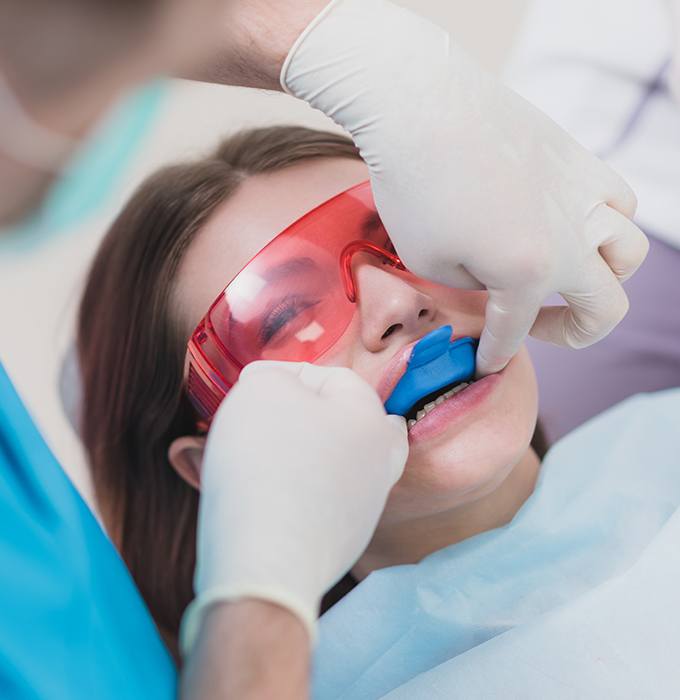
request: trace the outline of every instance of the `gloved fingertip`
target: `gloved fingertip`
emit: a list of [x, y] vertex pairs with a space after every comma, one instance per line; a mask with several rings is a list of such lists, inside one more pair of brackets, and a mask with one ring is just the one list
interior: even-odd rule
[[408, 433], [406, 420], [400, 416], [391, 414], [385, 417], [397, 433], [397, 443], [393, 446], [390, 457], [390, 465], [392, 468], [392, 485], [396, 484], [403, 474], [409, 452]]
[[485, 328], [480, 339], [476, 355], [475, 366], [475, 377], [480, 378], [501, 371], [509, 362], [512, 358], [512, 355], [502, 354], [498, 352], [498, 343], [493, 336], [489, 333], [487, 328]]
[[398, 430], [400, 435], [407, 436], [407, 424], [405, 418], [401, 416], [392, 414], [388, 414], [386, 417], [387, 421], [393, 425], [396, 430]]
[[408, 446], [405, 446], [394, 451], [391, 462], [392, 471], [391, 480], [391, 486], [394, 486], [401, 478], [405, 469], [408, 457]]
[[307, 368], [313, 366], [306, 362], [295, 362], [272, 360], [258, 360], [247, 365], [241, 372], [239, 376], [239, 382], [249, 378], [254, 375], [271, 374], [296, 378], [305, 384], [304, 380], [309, 372]]
[[508, 361], [502, 362], [491, 362], [478, 358], [476, 365], [475, 375], [475, 379], [480, 379], [492, 374], [499, 372], [507, 366]]
[[490, 361], [483, 351], [481, 342], [478, 349], [475, 362], [475, 378], [478, 379], [488, 375], [503, 367], [502, 363]]
[[255, 361], [248, 364], [242, 369], [239, 375], [239, 380], [241, 381], [253, 374], [255, 374], [268, 369], [272, 366], [266, 361], [258, 360], [260, 361]]

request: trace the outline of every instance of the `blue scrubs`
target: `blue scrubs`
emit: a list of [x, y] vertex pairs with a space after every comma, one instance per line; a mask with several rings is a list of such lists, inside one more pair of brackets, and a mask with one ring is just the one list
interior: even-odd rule
[[0, 697], [4, 700], [26, 699], [105, 700], [174, 698], [176, 693], [176, 670], [147, 609], [119, 555], [41, 437], [0, 364], [0, 590]]

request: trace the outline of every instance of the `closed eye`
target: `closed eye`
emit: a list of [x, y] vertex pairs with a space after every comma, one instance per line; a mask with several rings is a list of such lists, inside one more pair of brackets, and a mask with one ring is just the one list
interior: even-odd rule
[[320, 300], [316, 299], [306, 299], [296, 296], [290, 296], [281, 300], [268, 312], [266, 317], [262, 323], [259, 333], [259, 339], [262, 346], [266, 345], [292, 321], [305, 311], [317, 305]]

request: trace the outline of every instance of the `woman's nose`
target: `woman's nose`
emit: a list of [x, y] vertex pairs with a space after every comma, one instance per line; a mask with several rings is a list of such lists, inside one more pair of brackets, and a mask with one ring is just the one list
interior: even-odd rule
[[388, 267], [379, 264], [364, 263], [355, 266], [353, 275], [358, 293], [358, 301], [361, 324], [361, 335], [364, 346], [371, 352], [377, 352], [399, 343], [403, 344], [410, 342], [431, 329], [436, 313], [436, 308], [433, 298], [412, 286], [408, 281]]

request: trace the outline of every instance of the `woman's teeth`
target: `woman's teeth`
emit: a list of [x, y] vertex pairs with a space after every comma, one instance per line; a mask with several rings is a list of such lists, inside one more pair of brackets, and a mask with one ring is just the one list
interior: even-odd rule
[[415, 419], [410, 419], [407, 424], [409, 432], [413, 426], [439, 405], [451, 397], [469, 386], [470, 383], [466, 382], [462, 382], [438, 397], [433, 401], [425, 405], [422, 409], [417, 412]]

